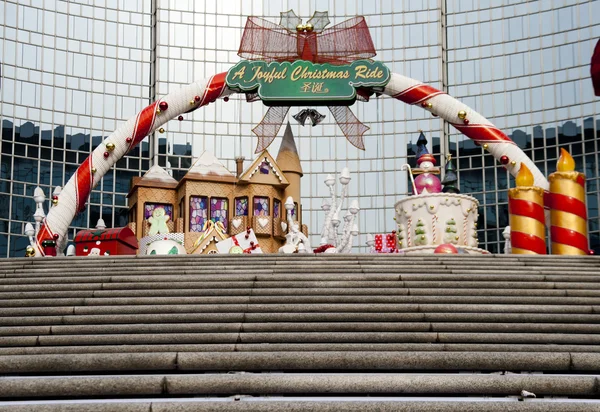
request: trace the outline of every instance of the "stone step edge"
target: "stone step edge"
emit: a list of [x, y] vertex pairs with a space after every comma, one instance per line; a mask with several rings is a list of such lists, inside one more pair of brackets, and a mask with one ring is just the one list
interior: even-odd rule
[[600, 353], [554, 352], [521, 352], [517, 353], [497, 352], [384, 352], [364, 352], [247, 352], [243, 353], [203, 352], [132, 353], [102, 354], [0, 356], [0, 371], [6, 376], [10, 374], [20, 374], [61, 373], [126, 371], [131, 372], [152, 371], [156, 372], [177, 371], [247, 372], [252, 371], [258, 372], [279, 371], [295, 372], [300, 371], [353, 371], [368, 372], [373, 371], [406, 372], [411, 371], [446, 372], [473, 371], [484, 372], [507, 371], [530, 372], [585, 372], [598, 373], [598, 365], [600, 361]]
[[520, 396], [523, 389], [540, 396], [598, 396], [599, 377], [594, 375], [580, 376], [550, 375], [488, 374], [465, 375], [459, 374], [432, 375], [428, 374], [359, 373], [321, 374], [271, 374], [267, 373], [221, 374], [178, 374], [136, 375], [5, 377], [0, 378], [0, 398], [25, 398], [32, 399], [44, 397], [119, 396], [187, 395], [203, 396], [210, 395], [229, 396], [242, 394], [258, 396], [281, 395], [325, 395], [346, 394], [379, 395], [383, 394], [406, 395], [412, 394], [480, 396]]

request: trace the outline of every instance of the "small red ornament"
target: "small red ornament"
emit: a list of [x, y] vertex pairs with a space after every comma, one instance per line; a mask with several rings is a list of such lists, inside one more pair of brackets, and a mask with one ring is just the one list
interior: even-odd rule
[[108, 151], [105, 151], [103, 155], [105, 157], [103, 158], [108, 158], [110, 154]]
[[168, 108], [168, 103], [166, 101], [162, 101], [159, 103], [159, 107], [161, 111], [166, 111]]
[[127, 137], [126, 140], [127, 143], [131, 143], [133, 139], [131, 137]]
[[58, 196], [57, 195], [53, 195], [52, 198], [54, 200], [58, 200]]
[[179, 115], [178, 118], [179, 121], [182, 121], [183, 120], [183, 116], [181, 115]]
[[467, 119], [464, 119], [463, 122], [466, 126], [467, 125], [471, 122]]
[[201, 98], [200, 96], [196, 95], [194, 98], [194, 99], [196, 102], [200, 102]]
[[53, 238], [54, 240], [58, 240], [59, 238], [59, 234], [53, 234]]
[[249, 236], [247, 233], [245, 236], [246, 241], [248, 239], [249, 237]]
[[595, 254], [594, 250], [590, 249], [588, 253], [590, 255], [595, 255]]
[[226, 102], [230, 101], [229, 100], [229, 96], [228, 98], [227, 96], [222, 99]]
[[505, 155], [502, 155], [500, 159], [500, 162], [504, 165], [508, 164], [509, 162], [509, 157]]
[[421, 103], [421, 105], [423, 108], [427, 107], [427, 103], [426, 102], [422, 102], [424, 103]]

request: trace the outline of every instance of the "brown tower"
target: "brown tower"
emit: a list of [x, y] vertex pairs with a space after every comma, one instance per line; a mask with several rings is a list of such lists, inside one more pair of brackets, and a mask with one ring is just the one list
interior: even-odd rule
[[289, 122], [288, 122], [285, 130], [279, 152], [277, 156], [276, 161], [290, 184], [284, 189], [284, 201], [290, 195], [296, 203], [300, 203], [301, 178], [303, 173], [297, 149], [291, 127]]

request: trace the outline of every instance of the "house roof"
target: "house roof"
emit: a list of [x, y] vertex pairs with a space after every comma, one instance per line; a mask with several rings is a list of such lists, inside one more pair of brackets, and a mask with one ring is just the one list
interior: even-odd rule
[[234, 182], [236, 178], [235, 174], [228, 170], [216, 157], [212, 152], [206, 150], [197, 158], [181, 181], [188, 179], [196, 179], [224, 181], [229, 181]]
[[[275, 160], [266, 149], [257, 156], [251, 164], [239, 178], [240, 183], [252, 183], [273, 184], [283, 186], [289, 185], [289, 182], [285, 176], [285, 175]], [[266, 162], [272, 173], [273, 178], [267, 179], [271, 181], [259, 181], [257, 177], [262, 175], [257, 174], [263, 162]]]
[[203, 250], [212, 242], [218, 242], [229, 237], [228, 235], [221, 230], [220, 231], [214, 223], [209, 226], [207, 230], [201, 234], [201, 235], [196, 241], [192, 250], [190, 254], [194, 254], [198, 249], [201, 254]]
[[178, 184], [177, 180], [172, 177], [166, 170], [157, 164], [155, 164], [141, 177], [134, 177], [132, 180], [132, 185], [127, 197], [130, 197], [137, 187], [143, 186], [144, 187], [171, 189], [176, 188]]

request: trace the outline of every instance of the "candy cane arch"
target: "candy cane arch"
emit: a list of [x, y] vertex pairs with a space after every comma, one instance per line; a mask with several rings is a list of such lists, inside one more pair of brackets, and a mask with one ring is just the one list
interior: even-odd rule
[[[91, 191], [114, 164], [131, 150], [148, 135], [173, 118], [213, 102], [217, 99], [235, 93], [225, 85], [226, 72], [186, 86], [152, 103], [135, 116], [122, 125], [104, 140], [80, 166], [64, 187], [59, 196], [58, 203], [51, 208], [36, 239], [36, 256], [43, 255], [42, 241], [52, 238], [57, 240], [58, 249], [62, 250], [66, 244], [68, 228], [77, 213], [83, 210]], [[469, 138], [484, 146], [494, 157], [506, 165], [512, 175], [516, 175], [522, 162], [526, 164], [534, 176], [535, 185], [548, 190], [548, 181], [535, 165], [512, 140], [481, 115], [447, 94], [411, 78], [392, 72], [390, 80], [382, 93], [409, 104], [418, 105], [447, 121]]]

